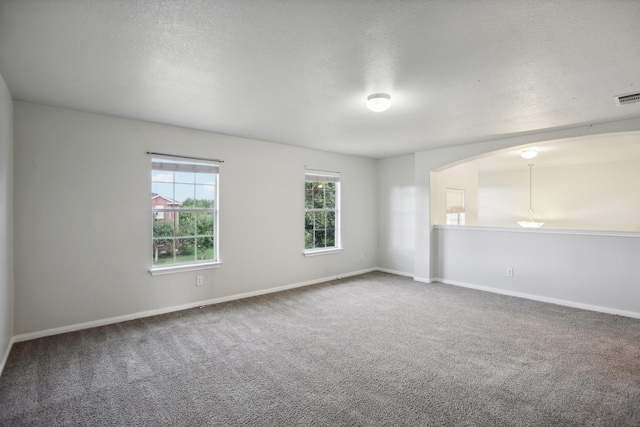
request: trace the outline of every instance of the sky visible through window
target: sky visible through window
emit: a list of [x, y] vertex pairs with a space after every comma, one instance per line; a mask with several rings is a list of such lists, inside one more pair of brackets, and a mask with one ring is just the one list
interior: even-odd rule
[[213, 200], [215, 196], [215, 174], [187, 172], [178, 172], [158, 171], [154, 170], [152, 176], [152, 192], [182, 204], [186, 199], [209, 200]]

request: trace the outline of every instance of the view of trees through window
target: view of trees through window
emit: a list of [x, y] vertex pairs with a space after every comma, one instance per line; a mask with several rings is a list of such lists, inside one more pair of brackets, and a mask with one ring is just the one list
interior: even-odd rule
[[158, 267], [180, 263], [191, 263], [217, 260], [216, 245], [216, 223], [217, 165], [201, 164], [178, 160], [157, 159], [153, 158], [151, 208], [153, 219], [153, 265]]
[[338, 212], [339, 182], [315, 181], [306, 180], [305, 183], [305, 249], [329, 248], [339, 246], [338, 226]]

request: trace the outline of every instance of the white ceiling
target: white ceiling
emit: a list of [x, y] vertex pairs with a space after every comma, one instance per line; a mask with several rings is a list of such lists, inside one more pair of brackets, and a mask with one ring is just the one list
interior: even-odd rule
[[[409, 1], [341, 0], [228, 0], [224, 1], [186, 0], [76, 0], [0, 0], [0, 70], [14, 99], [260, 139], [266, 141], [379, 158], [446, 146], [483, 141], [551, 129], [640, 116], [640, 104], [617, 108], [612, 96], [640, 91], [640, 0], [533, 1], [493, 0]], [[393, 107], [385, 113], [373, 113], [364, 108], [367, 94], [386, 91], [392, 95]]]

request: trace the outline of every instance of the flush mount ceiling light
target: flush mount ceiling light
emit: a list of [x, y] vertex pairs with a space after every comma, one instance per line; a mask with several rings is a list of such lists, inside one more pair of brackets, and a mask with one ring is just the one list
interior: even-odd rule
[[385, 93], [376, 93], [368, 96], [366, 105], [371, 111], [378, 112], [382, 112], [387, 110], [391, 106], [391, 102], [390, 95]]
[[536, 149], [524, 149], [526, 150], [522, 150], [520, 154], [522, 158], [529, 159], [535, 158], [536, 157], [538, 153]]
[[544, 223], [535, 221], [533, 220], [532, 199], [532, 170], [533, 164], [529, 164], [530, 174], [529, 202], [528, 219], [521, 221], [516, 221], [521, 227], [532, 228], [537, 228], [541, 227]]

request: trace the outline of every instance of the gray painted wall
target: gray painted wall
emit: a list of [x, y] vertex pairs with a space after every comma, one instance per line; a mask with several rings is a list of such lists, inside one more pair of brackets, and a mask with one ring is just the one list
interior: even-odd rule
[[0, 373], [1, 373], [11, 338], [13, 334], [13, 200], [13, 106], [11, 96], [2, 76], [0, 76]]
[[[294, 147], [162, 125], [17, 102], [14, 106], [15, 129], [15, 227], [15, 335], [22, 334], [268, 289], [377, 267], [377, 164], [375, 160]], [[222, 265], [219, 269], [154, 276], [147, 273], [151, 263], [150, 162], [147, 151], [224, 159], [220, 177], [220, 245]], [[305, 258], [303, 254], [304, 206], [303, 185], [304, 167], [342, 172], [342, 238], [344, 249], [341, 253]], [[204, 286], [195, 287], [195, 275], [204, 275]]]
[[[640, 265], [638, 261], [640, 254], [640, 234], [631, 233], [627, 236], [588, 234], [573, 234], [556, 230], [544, 230], [498, 229], [478, 227], [444, 228], [436, 229], [438, 259], [436, 271], [437, 277], [448, 283], [477, 287], [508, 294], [523, 295], [552, 302], [626, 315], [640, 318]], [[507, 276], [506, 268], [513, 268], [513, 276]]]
[[414, 168], [414, 155], [409, 155], [378, 160], [378, 213], [379, 217], [378, 230], [378, 259], [380, 268], [412, 276], [414, 267], [415, 205]]

